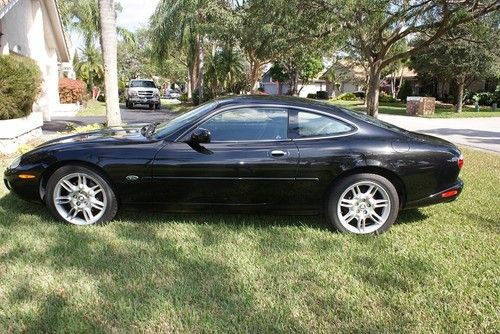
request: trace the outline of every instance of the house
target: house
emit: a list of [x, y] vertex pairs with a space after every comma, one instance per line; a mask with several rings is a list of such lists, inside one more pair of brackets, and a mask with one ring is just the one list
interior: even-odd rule
[[[300, 97], [306, 97], [310, 94], [315, 94], [319, 91], [327, 91], [329, 97], [334, 97], [344, 93], [362, 91], [366, 80], [366, 73], [362, 67], [355, 65], [343, 60], [333, 62], [331, 61], [324, 61], [324, 69], [317, 77], [306, 84], [299, 84], [298, 88]], [[274, 81], [268, 69], [264, 74], [262, 79], [260, 85], [264, 92], [270, 95], [285, 95], [289, 92], [289, 87], [288, 83]]]
[[[55, 113], [60, 107], [58, 85], [61, 63], [70, 64], [72, 58], [69, 50], [68, 41], [65, 34], [57, 5], [56, 0], [0, 0], [0, 55], [13, 54], [31, 58], [37, 62], [41, 70], [43, 78], [42, 94], [33, 108], [33, 112], [41, 112], [44, 120], [50, 120], [51, 115]], [[71, 72], [66, 65], [65, 70]]]

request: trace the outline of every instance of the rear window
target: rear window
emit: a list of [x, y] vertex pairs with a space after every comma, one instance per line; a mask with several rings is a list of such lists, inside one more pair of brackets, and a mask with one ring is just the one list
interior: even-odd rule
[[135, 88], [156, 88], [156, 87], [153, 81], [139, 80], [135, 80], [137, 81], [133, 81], [130, 83], [130, 87]]

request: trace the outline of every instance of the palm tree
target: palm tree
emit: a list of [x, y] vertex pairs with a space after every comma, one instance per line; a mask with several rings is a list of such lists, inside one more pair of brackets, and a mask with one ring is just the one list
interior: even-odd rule
[[201, 101], [203, 96], [204, 68], [204, 46], [206, 38], [205, 34], [209, 13], [211, 11], [220, 4], [220, 1], [210, 0], [160, 0], [155, 12], [151, 20], [153, 43], [159, 57], [164, 57], [172, 54], [173, 49], [181, 49], [185, 57], [185, 63], [188, 73], [188, 87], [192, 88], [197, 87]]
[[117, 46], [115, 14], [115, 7], [114, 0], [99, 0], [99, 10], [101, 33], [101, 46], [103, 55], [105, 84], [106, 102], [106, 110], [107, 126], [120, 126], [122, 122], [119, 107], [117, 61]]
[[77, 74], [77, 77], [86, 82], [88, 91], [91, 91], [93, 94], [92, 98], [97, 98], [97, 96], [94, 96], [94, 89], [95, 85], [99, 85], [101, 81], [104, 76], [104, 69], [102, 63], [102, 58], [100, 53], [98, 49], [91, 45], [90, 46], [84, 47], [79, 50], [81, 55], [81, 59], [75, 56], [75, 70]]

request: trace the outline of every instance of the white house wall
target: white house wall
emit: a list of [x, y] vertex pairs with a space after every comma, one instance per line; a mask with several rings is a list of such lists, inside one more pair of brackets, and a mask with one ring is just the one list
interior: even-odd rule
[[39, 111], [43, 112], [45, 120], [50, 120], [50, 114], [57, 109], [59, 104], [58, 83], [58, 59], [56, 49], [56, 43], [53, 37], [55, 35], [48, 15], [43, 3], [39, 0], [19, 0], [5, 15], [2, 20], [3, 43], [7, 42], [10, 52], [14, 52], [35, 60], [39, 66], [43, 77], [43, 82], [41, 96], [34, 106], [34, 112]]

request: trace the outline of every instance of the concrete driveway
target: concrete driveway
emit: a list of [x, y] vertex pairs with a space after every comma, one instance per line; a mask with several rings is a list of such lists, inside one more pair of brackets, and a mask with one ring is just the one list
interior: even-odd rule
[[419, 132], [443, 138], [456, 144], [468, 146], [484, 150], [500, 153], [500, 117], [482, 118], [450, 118], [446, 119], [414, 117], [408, 116], [399, 116], [382, 114], [378, 117], [382, 120], [408, 130]]

